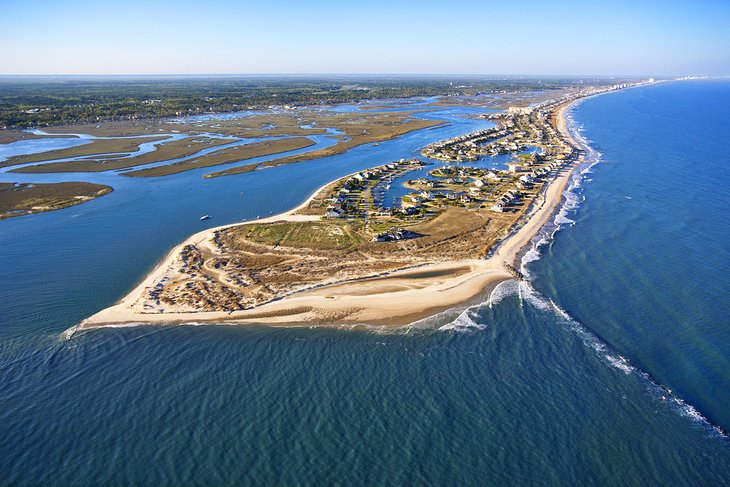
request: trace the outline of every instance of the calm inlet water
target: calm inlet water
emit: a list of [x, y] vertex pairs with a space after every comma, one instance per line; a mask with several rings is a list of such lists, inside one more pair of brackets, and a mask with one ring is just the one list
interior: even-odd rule
[[567, 209], [556, 218], [563, 230], [546, 229], [548, 236], [523, 259], [531, 282], [501, 284], [486, 303], [463, 310], [457, 309], [398, 330], [304, 329], [214, 326], [142, 327], [89, 332], [65, 341], [58, 338], [65, 329], [123, 296], [170, 247], [203, 226], [197, 216], [212, 213], [211, 226], [286, 210], [326, 181], [359, 169], [410, 156], [428, 142], [483, 127], [483, 122], [458, 117], [454, 109], [427, 115], [451, 121], [451, 126], [421, 132], [331, 158], [208, 181], [195, 172], [135, 182], [115, 175], [83, 175], [115, 185], [116, 193], [76, 208], [0, 222], [0, 484], [197, 484], [214, 485], [441, 484], [484, 485], [524, 484], [725, 485], [730, 477], [730, 445], [719, 429], [730, 430], [730, 315], [729, 240], [730, 166], [725, 147], [730, 137], [730, 82], [677, 82], [629, 90], [584, 101], [574, 112], [575, 122], [602, 157], [572, 188]]

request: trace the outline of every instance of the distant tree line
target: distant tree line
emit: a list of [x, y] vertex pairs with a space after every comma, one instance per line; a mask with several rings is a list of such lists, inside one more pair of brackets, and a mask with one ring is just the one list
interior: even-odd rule
[[334, 76], [328, 78], [303, 76], [197, 77], [0, 77], [0, 128], [23, 128], [86, 122], [162, 117], [265, 108], [269, 106], [335, 104], [368, 100], [447, 95], [470, 95], [503, 91], [550, 90], [581, 83], [612, 84], [620, 81], [613, 79], [581, 80], [577, 78], [507, 78], [428, 76], [413, 77], [395, 76], [360, 77]]

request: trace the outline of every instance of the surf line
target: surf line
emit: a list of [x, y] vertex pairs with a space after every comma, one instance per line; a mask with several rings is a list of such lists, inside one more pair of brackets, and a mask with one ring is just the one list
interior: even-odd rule
[[[567, 125], [571, 133], [588, 155], [582, 167], [577, 167], [570, 185], [565, 191], [562, 204], [556, 208], [554, 218], [543, 226], [522, 256], [519, 269], [514, 269], [515, 280], [499, 284], [491, 293], [487, 303], [491, 307], [512, 292], [518, 295], [522, 306], [527, 303], [538, 309], [553, 312], [568, 325], [572, 331], [578, 334], [584, 344], [595, 351], [607, 364], [620, 370], [627, 374], [634, 374], [645, 382], [647, 389], [655, 399], [669, 406], [680, 415], [688, 418], [707, 429], [714, 437], [729, 441], [730, 435], [720, 426], [713, 423], [695, 407], [680, 397], [669, 388], [659, 382], [650, 374], [630, 364], [630, 360], [615, 352], [610, 345], [595, 332], [583, 323], [573, 317], [550, 298], [539, 292], [533, 285], [528, 265], [541, 259], [541, 248], [552, 243], [557, 233], [567, 225], [573, 226], [575, 221], [566, 217], [568, 213], [578, 211], [581, 201], [576, 190], [582, 189], [585, 180], [591, 169], [600, 162], [602, 154], [591, 147], [583, 135], [577, 132], [571, 111], [566, 116]], [[512, 287], [506, 283], [517, 283]], [[499, 288], [499, 294], [492, 299]], [[503, 284], [506, 289], [500, 289]]]

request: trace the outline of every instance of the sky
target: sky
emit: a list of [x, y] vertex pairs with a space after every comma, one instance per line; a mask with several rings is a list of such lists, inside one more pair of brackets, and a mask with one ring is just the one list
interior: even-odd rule
[[358, 1], [290, 0], [176, 0], [0, 0], [0, 75], [39, 74], [245, 74], [324, 73], [591, 75], [730, 75], [730, 0], [605, 0], [601, 1], [463, 0], [362, 0]]

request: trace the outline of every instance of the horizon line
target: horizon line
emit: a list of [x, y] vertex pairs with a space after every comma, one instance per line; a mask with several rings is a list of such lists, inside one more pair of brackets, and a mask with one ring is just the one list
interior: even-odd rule
[[434, 77], [458, 76], [463, 77], [546, 77], [550, 78], [569, 77], [581, 77], [610, 78], [615, 77], [636, 78], [653, 77], [658, 78], [681, 77], [691, 76], [696, 77], [726, 77], [730, 74], [651, 74], [647, 73], [641, 74], [592, 74], [588, 73], [574, 74], [506, 73], [423, 73], [357, 72], [287, 73], [274, 73], [259, 72], [255, 73], [16, 73], [0, 74], [0, 77], [80, 77], [84, 76], [91, 77], [207, 77], [232, 77], [259, 76], [261, 77], [288, 76], [314, 77], [319, 76], [389, 76]]

